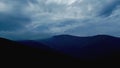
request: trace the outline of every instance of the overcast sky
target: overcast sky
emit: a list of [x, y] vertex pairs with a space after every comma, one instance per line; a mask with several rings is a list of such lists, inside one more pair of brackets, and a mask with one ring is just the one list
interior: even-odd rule
[[49, 37], [53, 35], [67, 34], [79, 36], [88, 36], [100, 34], [104, 34], [116, 36], [120, 36], [120, 0], [0, 0], [0, 37], [3, 37], [11, 39], [36, 39]]

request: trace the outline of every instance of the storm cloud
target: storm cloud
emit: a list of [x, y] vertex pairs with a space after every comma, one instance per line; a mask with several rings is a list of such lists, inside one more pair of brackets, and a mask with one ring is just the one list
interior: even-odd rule
[[100, 34], [104, 34], [116, 36], [120, 36], [120, 32], [119, 28], [120, 24], [120, 1], [118, 0], [76, 0], [0, 0], [0, 37], [3, 37], [13, 39], [37, 39], [49, 37], [53, 35], [66, 34], [81, 36], [87, 36]]

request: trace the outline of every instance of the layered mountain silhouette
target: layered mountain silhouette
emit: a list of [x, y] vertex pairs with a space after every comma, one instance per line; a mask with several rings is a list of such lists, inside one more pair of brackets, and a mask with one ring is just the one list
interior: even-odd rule
[[93, 64], [97, 63], [99, 64], [103, 63], [104, 64], [109, 63], [113, 63], [118, 62], [119, 64], [120, 58], [120, 38], [115, 37], [106, 35], [100, 35], [84, 37], [80, 37], [68, 35], [57, 35], [59, 36], [54, 36], [50, 38], [41, 40], [30, 40], [14, 41], [2, 38], [0, 38], [0, 60], [2, 60], [8, 62], [12, 61], [16, 63], [16, 62], [29, 63], [62, 63], [60, 64], [67, 63], [74, 63], [85, 64], [89, 64], [93, 63]]
[[60, 63], [62, 64], [68, 62], [66, 63], [71, 63], [79, 61], [77, 60], [72, 57], [61, 53], [55, 50], [50, 48], [47, 46], [43, 44], [31, 41], [14, 41], [2, 38], [0, 38], [0, 61], [1, 63], [5, 62], [5, 64], [14, 64], [18, 63], [22, 64], [20, 63], [24, 64], [22, 63], [26, 64], [30, 64], [35, 63], [39, 64], [43, 63], [47, 64], [47, 63], [51, 64], [52, 63]]
[[57, 35], [59, 36], [55, 36], [51, 38], [39, 41], [42, 42], [44, 44], [45, 44], [51, 47], [51, 48], [55, 48], [55, 49], [63, 52], [77, 58], [88, 61], [99, 61], [103, 62], [102, 61], [106, 62], [111, 61], [119, 61], [120, 59], [120, 38], [110, 36], [106, 35], [100, 35], [85, 37], [79, 37], [68, 35]]

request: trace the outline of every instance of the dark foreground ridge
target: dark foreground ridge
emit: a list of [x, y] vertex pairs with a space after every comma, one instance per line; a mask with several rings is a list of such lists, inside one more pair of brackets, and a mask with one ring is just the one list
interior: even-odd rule
[[[19, 42], [8, 40], [9, 39], [0, 38], [0, 61], [1, 63], [10, 64], [42, 64], [40, 65], [44, 64], [48, 65], [46, 64], [53, 64], [51, 63], [56, 64], [54, 63], [58, 64], [60, 63], [63, 64], [77, 62], [80, 60], [77, 60], [74, 58], [67, 55], [61, 53], [44, 45], [43, 44], [30, 41]], [[44, 49], [42, 48], [39, 47], [44, 47]], [[31, 45], [31, 46], [29, 46], [27, 45]], [[36, 45], [34, 46], [32, 46], [32, 45]]]
[[56, 63], [60, 65], [63, 64], [69, 64], [67, 63], [76, 64], [83, 65], [83, 64], [87, 65], [88, 64], [111, 64], [120, 63], [120, 38], [104, 35], [100, 35], [88, 37], [80, 37], [68, 35], [60, 35], [58, 36], [54, 36], [54, 37], [42, 40], [30, 40], [18, 41], [14, 41], [2, 38], [0, 38], [0, 58], [1, 62], [10, 63], [20, 63], [25, 64], [27, 63], [32, 64], [36, 63], [34, 64], [52, 64]]

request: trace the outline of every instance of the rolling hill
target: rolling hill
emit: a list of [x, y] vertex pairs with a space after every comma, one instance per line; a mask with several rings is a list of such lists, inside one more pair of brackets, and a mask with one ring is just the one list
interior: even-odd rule
[[[54, 50], [55, 49], [52, 49], [48, 47], [47, 46], [40, 43], [38, 44], [34, 42], [28, 41], [30, 42], [26, 41], [28, 42], [24, 41], [23, 43], [23, 41], [21, 42], [9, 40], [4, 38], [0, 38], [0, 61], [1, 63], [10, 64], [21, 64], [19, 65], [23, 64], [27, 64], [25, 63], [30, 64], [40, 64], [42, 63], [47, 65], [48, 64], [56, 63], [57, 64], [61, 63], [62, 64], [67, 63], [71, 63], [79, 61], [80, 60], [77, 60], [70, 56], [66, 55]], [[35, 46], [30, 46], [27, 44], [33, 45]], [[44, 47], [44, 49], [42, 48], [40, 47]]]
[[55, 36], [51, 38], [42, 40], [38, 40], [36, 41], [41, 42], [46, 45], [50, 46], [50, 47], [62, 52], [63, 52], [77, 58], [88, 61], [88, 60], [91, 61], [99, 61], [97, 62], [101, 61], [102, 63], [102, 60], [107, 62], [110, 61], [119, 61], [120, 59], [119, 60], [120, 56], [120, 38], [115, 37], [106, 35], [100, 35], [85, 37], [80, 37], [68, 35], [57, 35], [59, 36]]
[[60, 65], [68, 63], [75, 64], [73, 63], [81, 65], [84, 64], [98, 64], [115, 63], [119, 63], [120, 59], [120, 38], [115, 37], [106, 35], [100, 35], [85, 37], [80, 37], [68, 35], [57, 35], [59, 36], [54, 36], [50, 38], [41, 40], [30, 40], [14, 41], [3, 38], [0, 38], [0, 59], [1, 61], [5, 61], [9, 63], [11, 62], [9, 61], [13, 61], [13, 63], [20, 63], [18, 62], [27, 63], [36, 63], [38, 64], [43, 63], [47, 65], [48, 64], [56, 63]]

